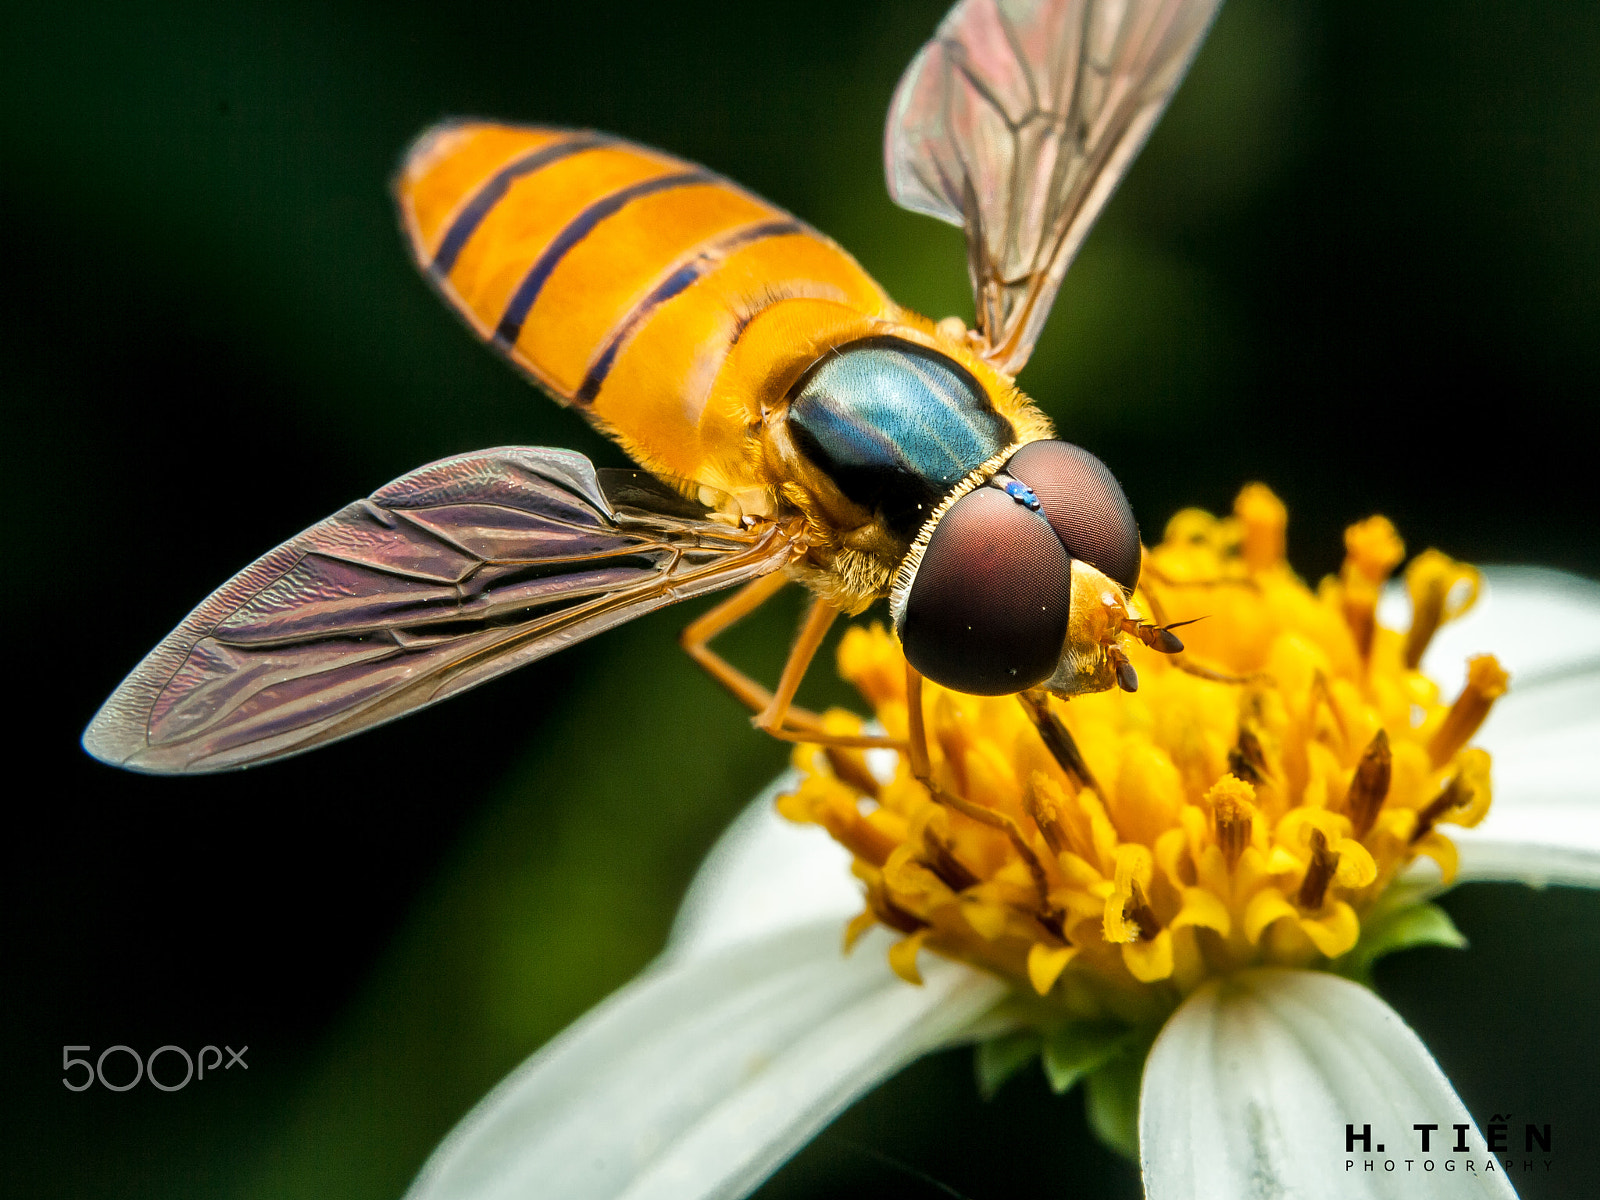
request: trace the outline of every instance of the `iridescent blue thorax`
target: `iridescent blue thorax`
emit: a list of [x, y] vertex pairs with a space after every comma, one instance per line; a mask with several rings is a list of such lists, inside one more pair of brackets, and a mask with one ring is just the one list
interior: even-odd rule
[[907, 538], [913, 536], [939, 502], [958, 482], [1016, 440], [1011, 423], [996, 411], [981, 386], [965, 369], [941, 354], [907, 342], [887, 338], [852, 344], [830, 354], [803, 378], [789, 405], [788, 421], [798, 447], [829, 476], [849, 499], [878, 514], [890, 529]]

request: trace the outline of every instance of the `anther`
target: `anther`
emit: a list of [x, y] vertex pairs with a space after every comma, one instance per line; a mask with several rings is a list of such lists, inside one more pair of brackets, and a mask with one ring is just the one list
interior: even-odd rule
[[1139, 941], [1149, 941], [1154, 939], [1161, 929], [1159, 920], [1149, 905], [1137, 880], [1132, 880], [1130, 884], [1131, 893], [1123, 908], [1123, 919], [1135, 923], [1139, 932]]
[[1247, 728], [1241, 727], [1234, 747], [1229, 751], [1228, 759], [1229, 772], [1254, 786], [1264, 783], [1268, 773], [1264, 749], [1255, 733]]
[[[1403, 660], [1407, 669], [1416, 669], [1439, 625], [1463, 613], [1476, 599], [1480, 584], [1479, 572], [1469, 566], [1458, 563], [1436, 550], [1430, 549], [1417, 556], [1405, 571], [1405, 581], [1412, 605], [1412, 621], [1404, 644]], [[1453, 594], [1458, 597], [1456, 604], [1449, 603]]]
[[1070, 841], [1060, 822], [1055, 803], [1039, 795], [1039, 787], [1031, 781], [1023, 793], [1024, 807], [1043, 836], [1051, 851], [1058, 855], [1071, 849]]
[[1052, 756], [1067, 775], [1078, 787], [1091, 789], [1101, 798], [1108, 794], [1098, 783], [1066, 725], [1050, 707], [1047, 694], [1041, 688], [1019, 694], [1019, 699]]
[[901, 933], [908, 935], [926, 927], [927, 923], [895, 903], [881, 885], [874, 887], [869, 885], [867, 891], [867, 903], [877, 917], [884, 925]]
[[1280, 565], [1285, 560], [1287, 510], [1283, 502], [1263, 484], [1248, 484], [1235, 499], [1234, 512], [1242, 527], [1241, 551], [1247, 567], [1252, 573]]
[[1343, 611], [1363, 662], [1369, 658], [1376, 629], [1376, 605], [1383, 585], [1404, 556], [1404, 545], [1390, 521], [1380, 516], [1375, 516], [1346, 528], [1345, 539], [1347, 554], [1340, 574], [1344, 590]]
[[1215, 811], [1215, 829], [1219, 847], [1230, 871], [1234, 869], [1251, 839], [1253, 821], [1249, 812], [1236, 802], [1230, 801], [1218, 805]]
[[1354, 837], [1360, 839], [1368, 833], [1375, 822], [1390, 787], [1392, 771], [1392, 755], [1386, 731], [1380, 728], [1364, 752], [1357, 766], [1346, 796], [1345, 809], [1352, 823]]
[[1107, 649], [1108, 657], [1114, 668], [1118, 686], [1123, 690], [1130, 693], [1136, 692], [1138, 687], [1138, 679], [1136, 671], [1125, 653], [1118, 647], [1113, 646]]
[[1205, 798], [1210, 804], [1217, 843], [1231, 872], [1234, 868], [1252, 839], [1254, 806], [1251, 802], [1254, 793], [1250, 783], [1236, 775], [1223, 777], [1208, 792]]
[[1438, 795], [1418, 812], [1415, 825], [1407, 843], [1414, 846], [1431, 832], [1438, 822], [1451, 811], [1465, 806], [1469, 799], [1468, 786], [1461, 771], [1457, 771], [1444, 786]]
[[925, 863], [939, 879], [957, 893], [981, 881], [956, 855], [950, 844], [929, 828], [925, 830], [923, 840], [926, 856]]
[[1434, 766], [1440, 766], [1449, 761], [1477, 732], [1497, 699], [1507, 690], [1509, 676], [1492, 654], [1469, 658], [1467, 683], [1430, 741], [1428, 748]]
[[1065, 944], [1071, 944], [1066, 932], [1066, 911], [1045, 900], [1034, 914], [1035, 918], [1047, 932]]
[[1321, 909], [1328, 885], [1333, 880], [1341, 856], [1329, 849], [1325, 835], [1319, 830], [1313, 829], [1310, 835], [1312, 858], [1303, 880], [1297, 899], [1300, 909], [1309, 911]]
[[864, 757], [860, 751], [847, 748], [829, 746], [824, 748], [824, 754], [835, 778], [864, 795], [875, 799], [879, 797], [880, 785], [867, 767]]

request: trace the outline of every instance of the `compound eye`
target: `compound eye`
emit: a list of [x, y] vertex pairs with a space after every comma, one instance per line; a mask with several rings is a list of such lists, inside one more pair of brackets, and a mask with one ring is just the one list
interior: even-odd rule
[[908, 595], [899, 631], [908, 661], [925, 676], [956, 691], [982, 696], [1017, 693], [1042, 682], [1054, 674], [1066, 636], [1070, 607], [1070, 558], [1058, 537], [1041, 516], [996, 488], [977, 488], [953, 504], [935, 526]]
[[1044, 515], [1071, 556], [1093, 566], [1131, 592], [1137, 584], [1140, 572], [1141, 551], [1138, 527], [1126, 497], [1112, 473], [1097, 457], [1077, 446], [1055, 439], [1028, 443], [1009, 460], [1003, 471], [1029, 486], [1039, 499]]

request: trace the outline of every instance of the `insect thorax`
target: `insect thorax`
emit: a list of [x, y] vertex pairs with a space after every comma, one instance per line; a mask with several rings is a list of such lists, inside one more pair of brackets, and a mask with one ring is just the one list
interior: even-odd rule
[[1016, 439], [1012, 423], [998, 411], [978, 381], [958, 363], [936, 351], [894, 338], [875, 338], [841, 347], [819, 362], [796, 384], [788, 409], [788, 425], [796, 446], [850, 501], [872, 515], [890, 535], [908, 545], [942, 499], [970, 473]]

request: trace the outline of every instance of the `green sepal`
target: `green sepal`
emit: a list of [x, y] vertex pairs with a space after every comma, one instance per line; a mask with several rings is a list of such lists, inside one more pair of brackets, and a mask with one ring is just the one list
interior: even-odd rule
[[1363, 919], [1361, 934], [1356, 946], [1332, 965], [1336, 972], [1370, 987], [1372, 983], [1372, 967], [1382, 956], [1413, 947], [1431, 945], [1460, 949], [1467, 945], [1467, 941], [1444, 910], [1436, 905], [1422, 900], [1420, 890], [1390, 889], [1398, 893], [1391, 899], [1387, 896]]
[[1132, 1044], [1136, 1033], [1124, 1024], [1107, 1021], [1079, 1021], [1066, 1024], [1051, 1032], [1044, 1041], [1041, 1062], [1050, 1086], [1058, 1095], [1067, 1092], [1082, 1078], [1095, 1072]]
[[1138, 1126], [1140, 1090], [1144, 1065], [1154, 1038], [1148, 1033], [1130, 1030], [1130, 1036], [1118, 1053], [1087, 1078], [1086, 1085], [1086, 1116], [1090, 1128], [1104, 1145], [1135, 1164], [1139, 1162], [1139, 1143]]
[[1040, 1054], [1044, 1041], [1036, 1031], [1024, 1029], [1004, 1034], [979, 1043], [976, 1048], [975, 1067], [979, 1092], [986, 1101], [992, 1099], [1001, 1086]]

